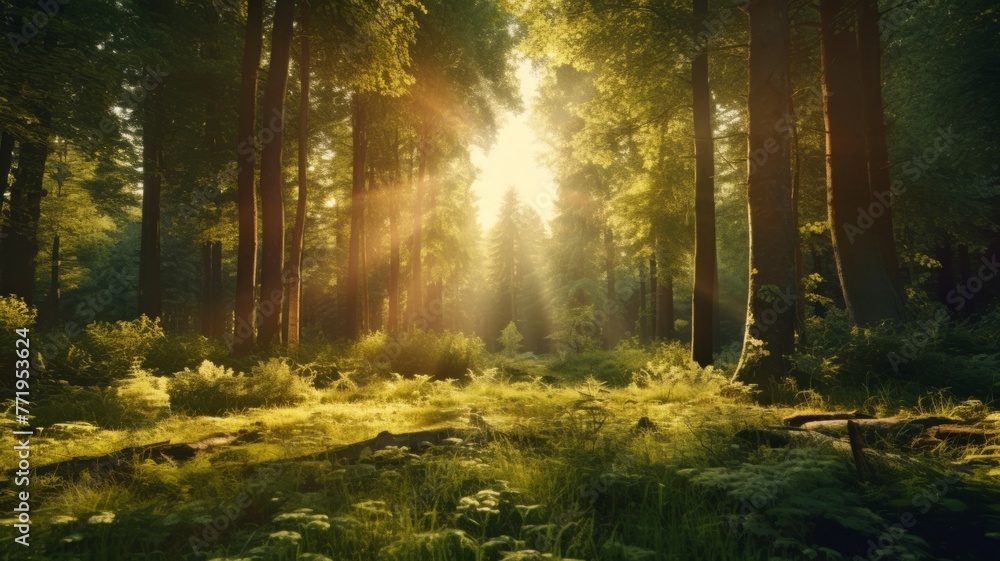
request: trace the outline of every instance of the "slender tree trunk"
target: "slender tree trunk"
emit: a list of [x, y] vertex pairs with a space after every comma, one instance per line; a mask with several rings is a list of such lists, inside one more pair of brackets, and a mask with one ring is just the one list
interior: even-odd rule
[[291, 0], [276, 0], [272, 35], [270, 63], [262, 108], [267, 126], [273, 133], [272, 141], [265, 143], [262, 150], [260, 187], [262, 219], [261, 289], [260, 320], [258, 335], [258, 345], [265, 348], [273, 344], [275, 338], [280, 338], [281, 314], [283, 306], [284, 240], [284, 205], [282, 193], [282, 159], [285, 93], [287, 82], [295, 2]]
[[946, 237], [942, 243], [935, 251], [935, 258], [941, 265], [937, 275], [937, 297], [939, 302], [945, 305], [949, 305], [948, 301], [948, 294], [955, 290], [956, 286], [956, 278], [954, 254], [952, 244], [950, 237]]
[[[805, 324], [805, 303], [803, 281], [803, 258], [799, 216], [799, 206], [801, 179], [801, 155], [799, 142], [797, 117], [795, 111], [794, 96], [790, 95], [789, 100], [789, 114], [793, 116], [789, 127], [792, 155], [791, 195], [792, 221], [795, 230], [794, 235], [796, 279], [796, 292], [798, 296], [795, 301], [796, 323], [796, 332], [799, 337], [799, 343], [803, 345], [807, 344], [807, 336]], [[789, 90], [791, 93], [791, 79], [789, 75]]]
[[650, 301], [648, 306], [649, 324], [649, 332], [650, 338], [654, 341], [658, 339], [657, 332], [657, 312], [658, 290], [657, 267], [656, 259], [655, 255], [651, 255], [649, 261], [649, 297]]
[[357, 339], [360, 327], [359, 292], [359, 273], [361, 257], [365, 199], [365, 176], [368, 142], [367, 119], [365, 102], [357, 92], [352, 99], [352, 114], [353, 175], [352, 186], [350, 240], [349, 245], [348, 270], [346, 284], [345, 321], [345, 337], [351, 340]]
[[415, 326], [420, 324], [420, 320], [423, 313], [423, 300], [422, 257], [423, 201], [425, 193], [428, 145], [431, 141], [430, 134], [425, 131], [420, 134], [420, 147], [418, 155], [418, 172], [412, 217], [412, 233], [410, 258], [411, 272], [410, 286], [408, 293], [409, 323]]
[[[15, 139], [14, 135], [5, 131], [0, 131], [0, 200], [5, 199], [9, 186], [9, 178], [13, 162], [13, 155], [15, 144]], [[0, 216], [0, 232], [2, 232], [3, 224], [5, 221], [3, 216]], [[2, 244], [0, 244], [0, 249], [2, 249]], [[3, 235], [0, 235], [1, 240]]]
[[[370, 234], [367, 226], [371, 205], [369, 205], [366, 197], [362, 219], [360, 228], [361, 232], [360, 238], [361, 244], [360, 256], [361, 260], [360, 267], [360, 302], [361, 334], [369, 334], [371, 330], [369, 279], [370, 275], [369, 270], [369, 260]], [[374, 190], [374, 185], [371, 181], [371, 177], [369, 175], [369, 189]]]
[[[858, 0], [856, 4], [857, 20], [857, 32], [861, 70], [861, 84], [863, 91], [863, 108], [868, 166], [868, 174], [871, 190], [876, 200], [891, 201], [892, 197], [882, 95], [881, 52], [878, 0]], [[894, 290], [901, 300], [905, 296], [897, 255], [893, 227], [893, 212], [891, 204], [883, 204], [883, 214], [874, 221], [873, 228], [885, 266]]]
[[[717, 262], [716, 248], [714, 184], [714, 145], [712, 123], [712, 104], [708, 70], [707, 45], [702, 45], [702, 51], [692, 60], [692, 78], [694, 117], [695, 159], [695, 273], [692, 309], [692, 359], [702, 366], [710, 365], [713, 361], [715, 282]], [[697, 22], [708, 18], [708, 0], [694, 0], [694, 15]]]
[[639, 272], [639, 292], [638, 313], [640, 342], [646, 345], [649, 341], [648, 317], [646, 291], [646, 281], [647, 275], [645, 266], [640, 265]]
[[663, 271], [666, 273], [657, 285], [656, 308], [656, 338], [659, 340], [675, 339], [674, 322], [673, 283], [672, 274], [668, 271]]
[[853, 318], [860, 326], [868, 326], [889, 319], [900, 319], [903, 314], [901, 299], [894, 289], [876, 237], [865, 233], [859, 226], [858, 209], [868, 209], [873, 200], [868, 174], [868, 163], [863, 106], [864, 101], [857, 38], [850, 25], [854, 16], [849, 0], [820, 0], [823, 77], [827, 150], [827, 177], [829, 218], [831, 226], [834, 252], [846, 307]]
[[289, 283], [289, 298], [287, 343], [290, 354], [297, 353], [300, 341], [300, 322], [302, 277], [301, 272], [303, 257], [307, 199], [308, 132], [309, 92], [310, 84], [309, 1], [300, 3], [300, 26], [301, 42], [299, 67], [300, 79], [300, 91], [298, 125], [298, 195], [295, 224], [290, 251], [291, 272]]
[[202, 276], [201, 299], [198, 326], [199, 333], [206, 337], [211, 337], [212, 323], [212, 309], [213, 305], [212, 298], [212, 242], [201, 242], [200, 254], [201, 252]]
[[33, 301], [34, 278], [38, 246], [37, 234], [41, 199], [43, 195], [43, 185], [45, 164], [49, 153], [47, 128], [48, 122], [47, 116], [45, 121], [36, 128], [40, 138], [21, 144], [15, 181], [11, 189], [9, 225], [2, 243], [3, 251], [3, 294], [18, 296], [30, 305]]
[[257, 257], [257, 204], [254, 186], [255, 156], [254, 142], [256, 117], [257, 74], [262, 48], [262, 38], [263, 0], [248, 0], [248, 10], [242, 68], [238, 124], [237, 153], [238, 170], [237, 175], [238, 237], [236, 293], [232, 352], [237, 355], [246, 355], [253, 349], [256, 324], [255, 302]]
[[428, 286], [428, 306], [431, 316], [430, 326], [433, 331], [440, 333], [444, 332], [444, 316], [443, 293], [444, 291], [442, 279], [436, 279]]
[[[789, 372], [791, 365], [789, 358], [794, 350], [795, 315], [794, 304], [797, 292], [795, 269], [795, 227], [793, 221], [789, 141], [785, 135], [775, 134], [781, 118], [789, 113], [789, 37], [788, 0], [757, 0], [748, 7], [750, 33], [748, 119], [748, 164], [757, 163], [749, 177], [747, 192], [750, 234], [750, 272], [747, 323], [744, 347], [735, 376], [758, 386], [760, 402], [769, 403], [773, 400], [776, 382]], [[762, 150], [767, 153], [767, 158], [754, 158]]]
[[225, 329], [225, 321], [223, 285], [222, 258], [222, 241], [214, 241], [211, 245], [211, 265], [212, 273], [210, 283], [210, 304], [211, 302], [209, 331], [211, 337], [220, 339], [224, 337]]
[[387, 329], [390, 334], [395, 334], [398, 330], [400, 287], [400, 257], [399, 214], [399, 203], [397, 199], [400, 193], [401, 176], [399, 150], [399, 133], [397, 128], [393, 145], [394, 159], [394, 169], [393, 180], [390, 188], [388, 205], [389, 209], [390, 248], [389, 265], [388, 312]]
[[605, 349], [612, 349], [617, 343], [619, 339], [618, 321], [619, 310], [616, 280], [616, 266], [614, 237], [613, 230], [606, 226], [604, 236], [606, 263], [606, 280], [607, 294], [605, 334]]
[[60, 272], [61, 259], [60, 252], [60, 236], [57, 232], [53, 238], [51, 253], [51, 260], [50, 283], [47, 306], [47, 312], [48, 316], [47, 323], [50, 328], [56, 327], [60, 322], [61, 295]]
[[163, 116], [159, 101], [162, 93], [158, 90], [152, 90], [148, 94], [142, 109], [143, 113], [142, 149], [143, 177], [138, 294], [138, 313], [154, 319], [160, 317], [162, 312], [162, 286], [160, 225], [163, 154], [162, 138], [163, 132]]

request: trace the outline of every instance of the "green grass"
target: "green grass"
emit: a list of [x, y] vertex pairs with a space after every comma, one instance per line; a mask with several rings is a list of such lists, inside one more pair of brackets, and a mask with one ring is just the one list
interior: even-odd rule
[[[38, 559], [213, 559], [434, 561], [523, 559], [650, 560], [754, 560], [788, 558], [836, 559], [827, 550], [835, 527], [851, 538], [877, 535], [879, 522], [894, 520], [884, 494], [904, 500], [929, 479], [949, 457], [935, 453], [914, 460], [927, 470], [917, 475], [912, 465], [887, 467], [883, 476], [907, 482], [891, 491], [855, 481], [849, 455], [833, 450], [753, 450], [739, 446], [733, 436], [741, 429], [773, 424], [793, 410], [830, 408], [829, 401], [813, 394], [800, 397], [801, 406], [765, 409], [752, 405], [743, 387], [729, 384], [725, 374], [691, 367], [669, 350], [629, 350], [573, 358], [510, 356], [462, 383], [434, 381], [428, 376], [379, 378], [365, 383], [342, 383], [306, 392], [296, 406], [245, 409], [211, 417], [180, 413], [129, 430], [89, 429], [33, 439], [36, 464], [164, 440], [193, 441], [215, 432], [260, 431], [260, 442], [209, 451], [181, 464], [144, 462], [126, 479], [85, 477], [77, 481], [38, 477], [33, 481], [32, 554]], [[541, 439], [536, 446], [509, 440], [450, 442], [424, 451], [384, 450], [348, 466], [323, 461], [285, 461], [370, 437], [385, 430], [397, 433], [446, 426], [467, 426], [473, 411], [499, 430]], [[995, 416], [984, 407], [975, 411], [942, 395], [913, 404], [908, 411]], [[927, 559], [928, 547], [915, 532], [900, 542], [898, 554]], [[995, 489], [1000, 470], [982, 469], [973, 477], [985, 489]], [[633, 427], [645, 416], [660, 428], [654, 433], [637, 433]], [[8, 539], [0, 551], [9, 558], [26, 558]], [[749, 498], [760, 496], [749, 518], [741, 511]], [[6, 430], [0, 444], [9, 449], [14, 443]], [[11, 470], [10, 455], [3, 455], [3, 470]], [[823, 518], [833, 504], [835, 516]]]

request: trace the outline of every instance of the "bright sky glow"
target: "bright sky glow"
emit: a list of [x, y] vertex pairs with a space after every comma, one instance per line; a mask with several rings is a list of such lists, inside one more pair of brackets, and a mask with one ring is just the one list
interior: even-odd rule
[[524, 111], [520, 114], [508, 113], [503, 121], [497, 135], [496, 141], [487, 152], [475, 147], [471, 151], [472, 162], [481, 170], [472, 187], [478, 198], [478, 210], [479, 222], [487, 232], [495, 224], [504, 193], [510, 185], [516, 188], [522, 202], [535, 209], [547, 225], [551, 218], [555, 191], [554, 179], [551, 171], [540, 159], [546, 148], [532, 128], [530, 122], [531, 108], [538, 93], [540, 74], [533, 69], [530, 60], [525, 59], [520, 62], [517, 72]]

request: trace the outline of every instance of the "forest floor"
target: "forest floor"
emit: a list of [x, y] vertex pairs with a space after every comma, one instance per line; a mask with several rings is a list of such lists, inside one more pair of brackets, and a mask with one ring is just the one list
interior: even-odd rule
[[[317, 390], [307, 402], [293, 407], [248, 410], [223, 416], [171, 416], [140, 430], [107, 430], [83, 423], [59, 423], [33, 439], [32, 459], [38, 466], [80, 457], [99, 457], [122, 449], [161, 442], [196, 442], [214, 435], [241, 435], [237, 441], [188, 456], [135, 458], [33, 477], [30, 547], [5, 540], [0, 553], [7, 559], [134, 559], [399, 560], [454, 561], [558, 559], [615, 560], [911, 559], [994, 560], [1000, 540], [1000, 415], [977, 401], [922, 400], [905, 407], [872, 401], [837, 405], [808, 394], [797, 407], [759, 407], [722, 373], [694, 368], [655, 368], [632, 377], [628, 384], [596, 379], [583, 369], [561, 367], [552, 360], [526, 356], [482, 372], [463, 384], [397, 377], [361, 385], [344, 383]], [[776, 429], [791, 415], [848, 410], [856, 405], [879, 417], [914, 418], [944, 417], [976, 434], [963, 440], [923, 441], [884, 432], [868, 436], [862, 472], [845, 438], [827, 438], [814, 431]], [[453, 427], [459, 436], [412, 448], [375, 446], [352, 458], [323, 453], [388, 432], [396, 434]], [[15, 445], [5, 431], [3, 449]], [[4, 454], [4, 471], [16, 469]]]

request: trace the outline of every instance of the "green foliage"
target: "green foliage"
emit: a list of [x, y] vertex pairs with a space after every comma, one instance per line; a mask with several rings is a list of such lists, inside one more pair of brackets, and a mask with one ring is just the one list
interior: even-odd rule
[[363, 336], [352, 348], [350, 354], [358, 370], [369, 375], [385, 376], [390, 373], [397, 373], [409, 377], [419, 374], [430, 375], [432, 380], [464, 379], [470, 369], [478, 368], [485, 356], [485, 346], [478, 337], [448, 331], [441, 333], [419, 330], [408, 330], [394, 338], [381, 331]]
[[278, 359], [262, 362], [253, 368], [250, 377], [206, 360], [195, 370], [187, 369], [176, 374], [170, 382], [168, 390], [173, 408], [191, 413], [217, 415], [231, 411], [257, 407], [292, 405], [305, 401], [312, 393], [310, 382], [298, 374], [287, 362]]
[[111, 381], [127, 377], [134, 367], [142, 365], [147, 354], [156, 342], [162, 340], [165, 336], [158, 319], [152, 320], [144, 316], [136, 320], [111, 323], [105, 322], [96, 322], [87, 326], [81, 339], [67, 346], [65, 351], [55, 358], [55, 371], [66, 374], [71, 382], [83, 385], [109, 385]]
[[[711, 468], [691, 473], [691, 479], [695, 484], [723, 490], [733, 500], [739, 502], [738, 514], [730, 516], [731, 525], [766, 543], [774, 543], [770, 559], [803, 559], [810, 558], [841, 559], [844, 546], [849, 543], [864, 544], [866, 539], [878, 540], [889, 523], [865, 505], [858, 490], [851, 482], [854, 477], [842, 459], [816, 449], [791, 449], [778, 462], [761, 465], [745, 463], [733, 468]], [[911, 559], [925, 559], [924, 541], [915, 535], [904, 533], [895, 537], [882, 553], [890, 558]]]
[[[20, 299], [13, 297], [0, 297], [0, 346], [3, 350], [3, 354], [0, 360], [0, 365], [6, 374], [0, 384], [0, 389], [13, 388], [14, 375], [10, 374], [14, 369], [16, 357], [14, 352], [16, 340], [21, 338], [15, 331], [19, 329], [28, 329], [30, 338], [35, 325], [36, 313], [34, 309], [29, 307]], [[10, 395], [4, 395], [5, 400]]]
[[504, 355], [512, 356], [517, 355], [521, 349], [521, 344], [523, 337], [518, 330], [515, 323], [512, 320], [501, 332], [498, 342]]
[[613, 351], [590, 350], [579, 354], [569, 354], [565, 355], [551, 365], [552, 371], [566, 376], [571, 379], [582, 380], [589, 376], [613, 386], [622, 386], [627, 385], [631, 382], [633, 373], [638, 372], [645, 368], [653, 356], [649, 351], [642, 348], [623, 345]]

